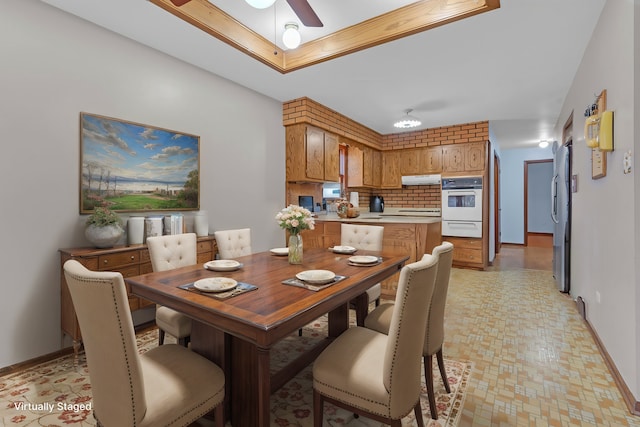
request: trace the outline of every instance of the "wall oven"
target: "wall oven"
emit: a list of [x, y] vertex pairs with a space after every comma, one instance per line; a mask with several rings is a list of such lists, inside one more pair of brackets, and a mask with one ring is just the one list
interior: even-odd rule
[[442, 179], [442, 236], [473, 237], [479, 238], [482, 237], [483, 207], [482, 198], [483, 191], [482, 184], [482, 177], [451, 177]]

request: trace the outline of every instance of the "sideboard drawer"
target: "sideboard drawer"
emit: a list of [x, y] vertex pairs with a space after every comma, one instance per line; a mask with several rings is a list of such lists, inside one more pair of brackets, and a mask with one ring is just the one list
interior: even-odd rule
[[140, 259], [140, 253], [139, 249], [134, 251], [130, 251], [118, 252], [109, 254], [101, 255], [99, 258], [99, 270], [113, 270], [119, 267], [139, 263]]

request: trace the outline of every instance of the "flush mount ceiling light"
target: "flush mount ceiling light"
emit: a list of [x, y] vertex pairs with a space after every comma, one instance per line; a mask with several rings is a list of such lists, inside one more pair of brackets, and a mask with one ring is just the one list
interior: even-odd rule
[[298, 25], [295, 23], [286, 23], [285, 26], [285, 30], [282, 37], [283, 42], [285, 46], [289, 49], [295, 49], [300, 45], [301, 41], [301, 36], [298, 30]]
[[412, 128], [420, 126], [422, 124], [420, 120], [409, 114], [414, 110], [410, 109], [405, 110], [405, 115], [394, 123], [394, 127], [399, 128]]
[[549, 144], [550, 143], [546, 140], [541, 140], [538, 145], [541, 148], [546, 148]]
[[269, 7], [275, 3], [275, 0], [245, 0], [249, 5], [255, 8], [260, 9], [264, 9]]

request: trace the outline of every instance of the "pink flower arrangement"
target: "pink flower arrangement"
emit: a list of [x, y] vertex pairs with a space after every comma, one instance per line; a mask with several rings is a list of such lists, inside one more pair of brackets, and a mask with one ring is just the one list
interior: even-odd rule
[[290, 205], [278, 213], [275, 218], [278, 222], [280, 227], [287, 230], [292, 234], [298, 234], [302, 231], [308, 229], [313, 230], [315, 226], [315, 222], [310, 211], [308, 209], [295, 205]]

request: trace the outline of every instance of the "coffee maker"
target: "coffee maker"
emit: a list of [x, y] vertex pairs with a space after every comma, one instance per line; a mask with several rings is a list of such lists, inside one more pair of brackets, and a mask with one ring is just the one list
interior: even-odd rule
[[378, 213], [382, 213], [384, 210], [384, 200], [382, 196], [376, 195], [374, 196], [370, 196], [370, 200], [369, 209], [370, 212]]

